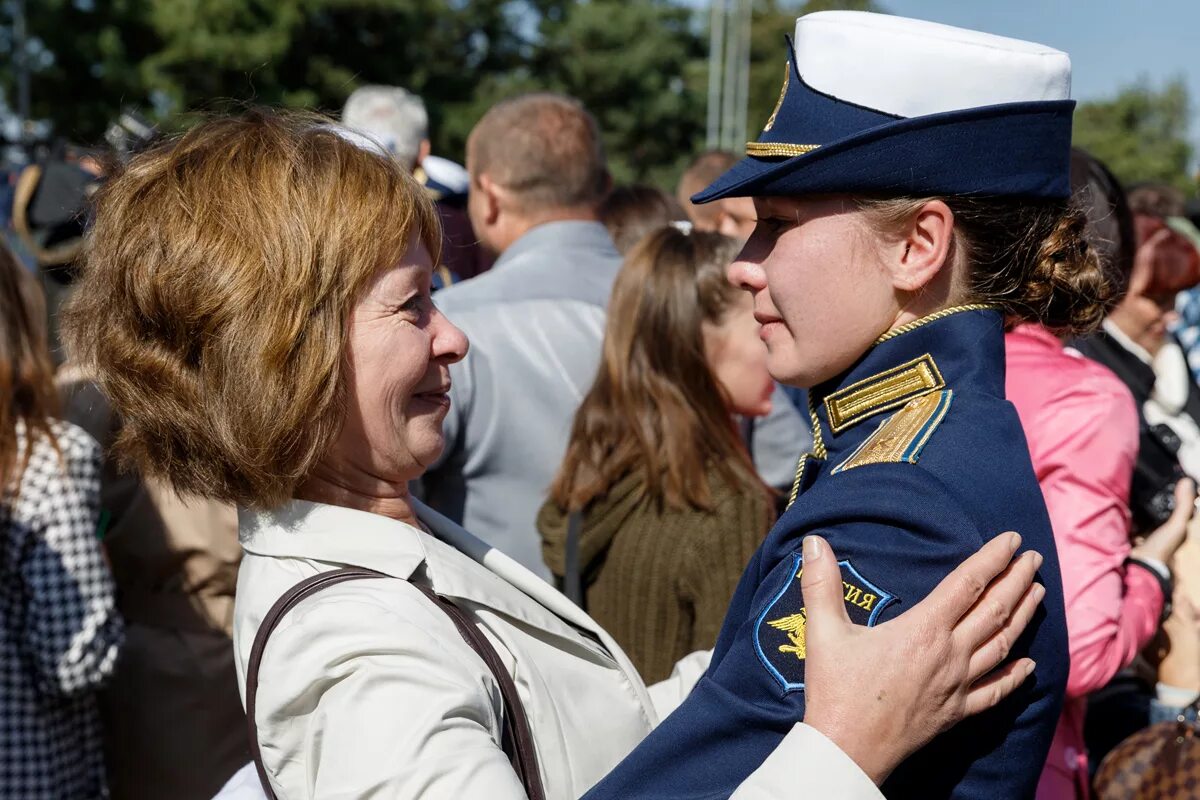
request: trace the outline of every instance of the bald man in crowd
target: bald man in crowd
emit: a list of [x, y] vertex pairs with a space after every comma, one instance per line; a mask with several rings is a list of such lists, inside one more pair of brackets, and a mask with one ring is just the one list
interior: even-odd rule
[[685, 170], [677, 186], [676, 197], [697, 230], [721, 233], [743, 243], [749, 238], [756, 224], [756, 213], [752, 198], [747, 197], [727, 198], [703, 205], [691, 204], [691, 196], [706, 188], [738, 161], [738, 157], [726, 151], [712, 150], [698, 155]]

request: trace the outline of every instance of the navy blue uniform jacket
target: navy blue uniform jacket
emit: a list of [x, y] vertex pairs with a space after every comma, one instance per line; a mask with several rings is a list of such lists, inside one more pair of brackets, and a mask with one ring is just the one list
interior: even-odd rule
[[[846, 606], [856, 623], [874, 625], [897, 615], [925, 597], [950, 571], [994, 535], [1012, 529], [1045, 558], [1039, 577], [1047, 590], [1042, 606], [1010, 657], [1032, 656], [1038, 664], [1034, 675], [999, 707], [960, 724], [900, 766], [882, 788], [888, 798], [991, 800], [1033, 797], [1060, 712], [1068, 671], [1067, 639], [1059, 568], [1050, 525], [1015, 408], [1004, 399], [1003, 320], [997, 311], [975, 309], [929, 319], [905, 332], [881, 340], [844, 375], [813, 390], [817, 458], [806, 459], [796, 498], [749, 563], [732, 600], [708, 670], [682, 705], [585, 797], [589, 800], [640, 798], [725, 798], [757, 767], [804, 714], [804, 607], [798, 579], [802, 536], [815, 532], [827, 538], [842, 566]], [[797, 775], [797, 798], [803, 798], [803, 776]]]

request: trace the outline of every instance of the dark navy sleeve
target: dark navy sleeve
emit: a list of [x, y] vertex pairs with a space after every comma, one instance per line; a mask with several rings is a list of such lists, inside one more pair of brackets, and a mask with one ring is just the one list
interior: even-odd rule
[[[588, 800], [615, 798], [727, 798], [804, 715], [804, 603], [799, 581], [801, 540], [805, 534], [818, 533], [828, 539], [842, 568], [846, 607], [853, 621], [873, 626], [902, 612], [926, 596], [951, 570], [980, 547], [984, 539], [954, 497], [936, 478], [913, 464], [883, 464], [860, 467], [821, 481], [780, 519], [752, 563], [732, 603], [711, 667], [684, 703], [587, 796]], [[802, 797], [803, 781], [798, 775], [796, 797]], [[1009, 796], [1001, 788], [987, 797]]]

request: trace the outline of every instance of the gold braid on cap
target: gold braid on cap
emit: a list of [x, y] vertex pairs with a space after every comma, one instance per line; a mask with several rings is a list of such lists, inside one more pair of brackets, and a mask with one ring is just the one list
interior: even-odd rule
[[[775, 157], [792, 157], [804, 155], [818, 148], [820, 145], [808, 144], [793, 144], [777, 142], [755, 142], [746, 143], [746, 152], [747, 156], [768, 158]], [[778, 100], [763, 129], [763, 133], [770, 132], [774, 126], [779, 112], [785, 100], [790, 80], [791, 67], [790, 59], [785, 65], [785, 76]]]
[[793, 157], [803, 155], [818, 149], [821, 145], [801, 145], [772, 142], [746, 142], [746, 155], [756, 157]]

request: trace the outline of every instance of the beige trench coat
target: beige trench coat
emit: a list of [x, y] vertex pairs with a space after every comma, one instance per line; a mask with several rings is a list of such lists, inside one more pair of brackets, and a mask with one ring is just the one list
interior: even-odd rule
[[[621, 649], [593, 620], [533, 573], [429, 509], [418, 507], [419, 516], [435, 536], [381, 515], [294, 500], [275, 512], [240, 512], [240, 534], [245, 552], [235, 614], [235, 646], [242, 691], [247, 661], [259, 624], [275, 600], [303, 578], [346, 565], [369, 567], [395, 579], [352, 581], [333, 586], [300, 603], [275, 628], [261, 663], [256, 716], [263, 759], [277, 796], [289, 800], [331, 797], [518, 800], [526, 796], [500, 746], [502, 708], [498, 686], [486, 666], [461, 638], [449, 618], [409, 583], [423, 582], [473, 616], [511, 672], [528, 714], [548, 799], [578, 798], [612, 768], [682, 699], [702, 670], [707, 656], [690, 656], [670, 679], [648, 690]], [[734, 797], [743, 800], [805, 796], [861, 800], [881, 798], [876, 788], [841, 751], [815, 731], [800, 724]], [[260, 796], [252, 775], [244, 773], [225, 797]]]

